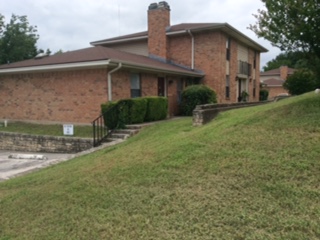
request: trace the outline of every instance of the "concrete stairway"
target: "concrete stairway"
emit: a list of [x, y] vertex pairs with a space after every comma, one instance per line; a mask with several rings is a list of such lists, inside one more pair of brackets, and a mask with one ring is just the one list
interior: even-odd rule
[[142, 126], [140, 125], [128, 125], [127, 124], [126, 129], [120, 129], [112, 130], [108, 138], [107, 137], [107, 142], [117, 141], [121, 140], [125, 140], [130, 137], [136, 134], [141, 130]]

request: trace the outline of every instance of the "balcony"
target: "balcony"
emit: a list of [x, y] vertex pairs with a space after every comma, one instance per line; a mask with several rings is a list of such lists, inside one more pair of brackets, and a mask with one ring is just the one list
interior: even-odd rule
[[252, 65], [246, 62], [239, 60], [238, 63], [238, 77], [243, 77], [245, 78], [251, 76], [251, 67]]

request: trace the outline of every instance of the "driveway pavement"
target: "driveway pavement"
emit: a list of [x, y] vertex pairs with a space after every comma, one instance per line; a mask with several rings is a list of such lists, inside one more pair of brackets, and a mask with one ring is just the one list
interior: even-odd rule
[[111, 142], [105, 143], [98, 147], [74, 154], [45, 153], [20, 152], [11, 151], [7, 150], [0, 150], [0, 182], [18, 176], [32, 172], [49, 166], [61, 162], [69, 160], [73, 158], [91, 153], [107, 147], [115, 145], [124, 141], [125, 140], [119, 139]]
[[59, 162], [68, 160], [75, 157], [75, 154], [61, 154], [43, 153], [17, 152], [4, 150], [0, 150], [0, 182], [16, 176], [20, 175], [42, 168], [55, 164]]

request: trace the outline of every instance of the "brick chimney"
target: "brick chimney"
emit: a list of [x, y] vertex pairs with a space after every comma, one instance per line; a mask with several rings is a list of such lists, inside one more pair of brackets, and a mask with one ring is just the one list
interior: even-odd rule
[[149, 56], [158, 57], [163, 59], [167, 59], [167, 42], [168, 42], [166, 34], [166, 28], [170, 26], [170, 7], [167, 2], [163, 1], [162, 2], [150, 4], [148, 10], [148, 46]]
[[288, 67], [286, 66], [281, 66], [280, 69], [280, 76], [281, 80], [286, 80], [288, 76]]

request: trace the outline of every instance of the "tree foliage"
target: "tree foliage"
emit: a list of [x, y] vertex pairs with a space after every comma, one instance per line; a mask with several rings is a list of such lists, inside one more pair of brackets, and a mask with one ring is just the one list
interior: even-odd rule
[[307, 69], [301, 69], [297, 71], [296, 71], [284, 82], [283, 87], [288, 90], [290, 94], [295, 95], [297, 95], [305, 93], [313, 90], [318, 87], [317, 86], [317, 82], [315, 76], [313, 72]]
[[306, 60], [305, 59], [305, 55], [304, 53], [299, 51], [300, 52], [295, 52], [281, 53], [275, 58], [265, 64], [267, 65], [263, 67], [264, 72], [265, 71], [268, 71], [274, 69], [280, 68], [282, 66], [288, 66], [288, 67], [297, 69], [304, 68], [308, 68], [308, 64]]
[[272, 45], [278, 47], [283, 51], [287, 52], [296, 51], [301, 51], [307, 54], [309, 64], [312, 64], [319, 77], [320, 75], [319, 69], [320, 63], [320, 46], [319, 42], [320, 36], [320, 28], [319, 30], [320, 22], [320, 4], [319, 0], [282, 0], [278, 1], [270, 0], [260, 0], [265, 4], [266, 10], [258, 9], [258, 14], [253, 14], [258, 21], [253, 25], [248, 27], [256, 33], [258, 37], [262, 37], [270, 41]]
[[0, 64], [9, 63], [23, 60], [32, 58], [36, 56], [38, 52], [37, 49], [36, 44], [39, 37], [37, 34], [37, 26], [31, 26], [28, 21], [27, 16], [19, 16], [13, 14], [9, 23], [7, 24], [4, 23], [4, 17], [0, 14]]

